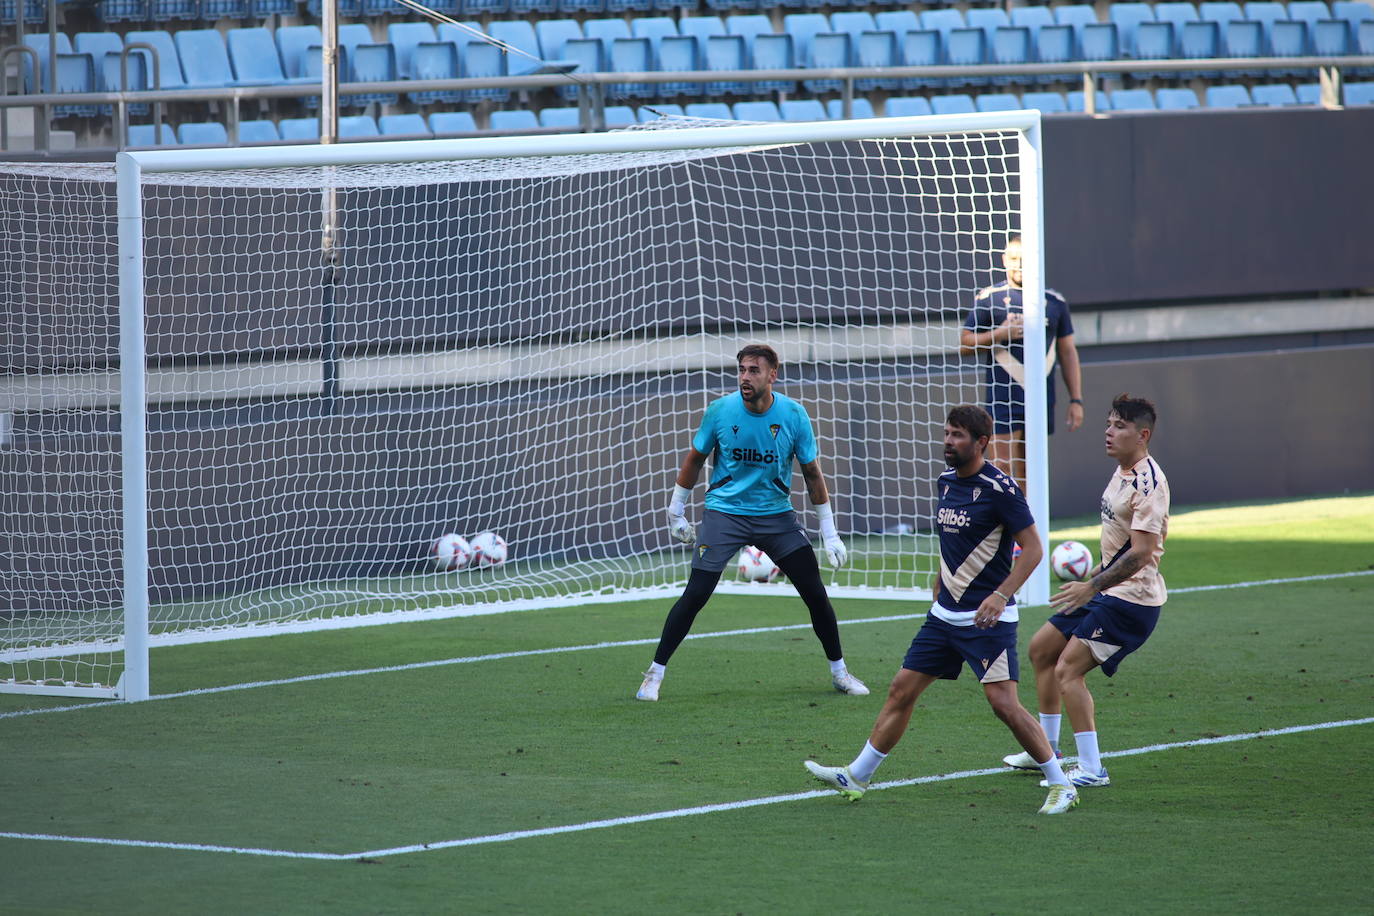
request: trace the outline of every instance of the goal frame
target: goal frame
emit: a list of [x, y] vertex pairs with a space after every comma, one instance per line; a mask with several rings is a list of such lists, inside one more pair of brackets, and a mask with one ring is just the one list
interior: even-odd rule
[[[1004, 112], [818, 122], [783, 122], [671, 130], [273, 147], [121, 152], [116, 156], [120, 333], [123, 524], [124, 672], [116, 688], [26, 688], [23, 692], [106, 696], [137, 702], [149, 698], [149, 614], [146, 371], [127, 371], [127, 367], [145, 367], [142, 177], [153, 173], [285, 167], [313, 167], [722, 148], [754, 148], [788, 144], [908, 138], [993, 130], [1017, 132], [1025, 324], [1025, 362], [1028, 379], [1044, 378], [1043, 173], [1039, 111]], [[1045, 521], [1040, 533], [1046, 553], [1023, 592], [1028, 605], [1048, 602], [1048, 486], [1045, 386], [1031, 383], [1025, 387], [1027, 495], [1034, 517]], [[888, 597], [881, 591], [854, 589], [865, 597]], [[850, 597], [849, 590], [836, 590], [836, 597]]]

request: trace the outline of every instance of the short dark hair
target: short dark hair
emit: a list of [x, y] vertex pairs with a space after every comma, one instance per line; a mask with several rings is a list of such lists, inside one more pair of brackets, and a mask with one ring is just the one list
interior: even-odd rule
[[757, 357], [766, 361], [775, 370], [779, 368], [780, 362], [777, 353], [771, 346], [764, 344], [748, 344], [737, 353], [737, 363], [742, 361], [747, 357]]
[[1155, 405], [1150, 401], [1144, 398], [1134, 397], [1127, 393], [1121, 393], [1114, 398], [1111, 404], [1112, 412], [1122, 420], [1128, 423], [1132, 423], [1140, 429], [1153, 429], [1157, 420]]
[[946, 425], [963, 429], [975, 438], [991, 437], [993, 430], [993, 421], [991, 416], [984, 408], [974, 405], [960, 405], [951, 409], [947, 417]]

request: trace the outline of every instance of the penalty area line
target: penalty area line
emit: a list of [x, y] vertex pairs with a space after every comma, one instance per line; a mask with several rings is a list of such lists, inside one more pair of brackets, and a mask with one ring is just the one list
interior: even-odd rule
[[[350, 861], [388, 857], [576, 833], [802, 801], [832, 795], [831, 789], [815, 790], [610, 818], [536, 829], [520, 830], [347, 853], [334, 853], [126, 839], [12, 832], [0, 832], [0, 839], [8, 839], [170, 850], [327, 861]], [[1321, 730], [1374, 724], [1374, 716], [1157, 744], [1104, 753], [1102, 757], [1125, 757], [1187, 748], [1245, 741]], [[1004, 766], [939, 774], [872, 784], [868, 791], [877, 791], [1016, 772]]]

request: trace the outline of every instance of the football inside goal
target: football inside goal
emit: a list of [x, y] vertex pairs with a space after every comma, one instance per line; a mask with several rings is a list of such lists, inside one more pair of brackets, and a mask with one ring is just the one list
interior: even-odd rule
[[[710, 125], [596, 134], [121, 154], [116, 165], [0, 165], [7, 327], [0, 401], [0, 518], [8, 545], [0, 601], [0, 690], [141, 698], [148, 696], [147, 646], [677, 593], [688, 576], [688, 550], [669, 538], [665, 510], [674, 474], [707, 403], [735, 389], [736, 352], [750, 341], [772, 344], [783, 360], [777, 389], [807, 406], [852, 562], [827, 576], [836, 597], [925, 595], [938, 564], [931, 527], [945, 413], [956, 403], [983, 403], [982, 370], [958, 354], [958, 326], [978, 290], [1004, 278], [1000, 252], [1013, 232], [1024, 235], [1028, 377], [1043, 371], [1041, 243], [1038, 115], [1014, 113], [798, 124]], [[1031, 505], [1045, 515], [1043, 388], [1032, 384], [1027, 403]], [[798, 471], [792, 499], [815, 532]], [[733, 581], [728, 571], [722, 589], [782, 588]], [[702, 485], [688, 516], [700, 519]]]

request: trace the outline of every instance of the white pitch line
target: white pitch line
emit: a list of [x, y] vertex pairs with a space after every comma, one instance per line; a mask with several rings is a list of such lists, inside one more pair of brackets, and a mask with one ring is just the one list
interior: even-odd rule
[[[417, 662], [400, 665], [338, 671], [152, 695], [149, 700], [165, 700], [269, 687], [285, 686], [339, 678], [401, 672], [419, 669], [523, 657], [657, 644], [657, 638], [639, 639], [527, 650]], [[1300, 583], [1374, 575], [1374, 570], [1370, 570], [1213, 585], [1196, 586], [1171, 589], [1173, 595], [1197, 592]], [[123, 703], [117, 699], [69, 705], [0, 712], [0, 720], [25, 716], [82, 710]], [[810, 623], [772, 627], [760, 627], [691, 634], [686, 639], [701, 639], [810, 629]], [[925, 618], [924, 612], [838, 621], [841, 626], [870, 623], [882, 623]]]
[[[506, 832], [347, 853], [328, 853], [122, 839], [0, 832], [0, 838], [163, 849], [333, 861], [386, 857], [574, 833], [793, 802], [828, 796], [832, 791], [823, 789], [589, 821], [559, 826]], [[1152, 745], [1104, 753], [1103, 757], [1125, 757], [1185, 748], [1235, 742], [1335, 728], [1374, 724], [1374, 717], [1366, 717]], [[876, 791], [999, 774], [1008, 775], [1016, 772], [1004, 767], [962, 771], [873, 784], [868, 791]]]

